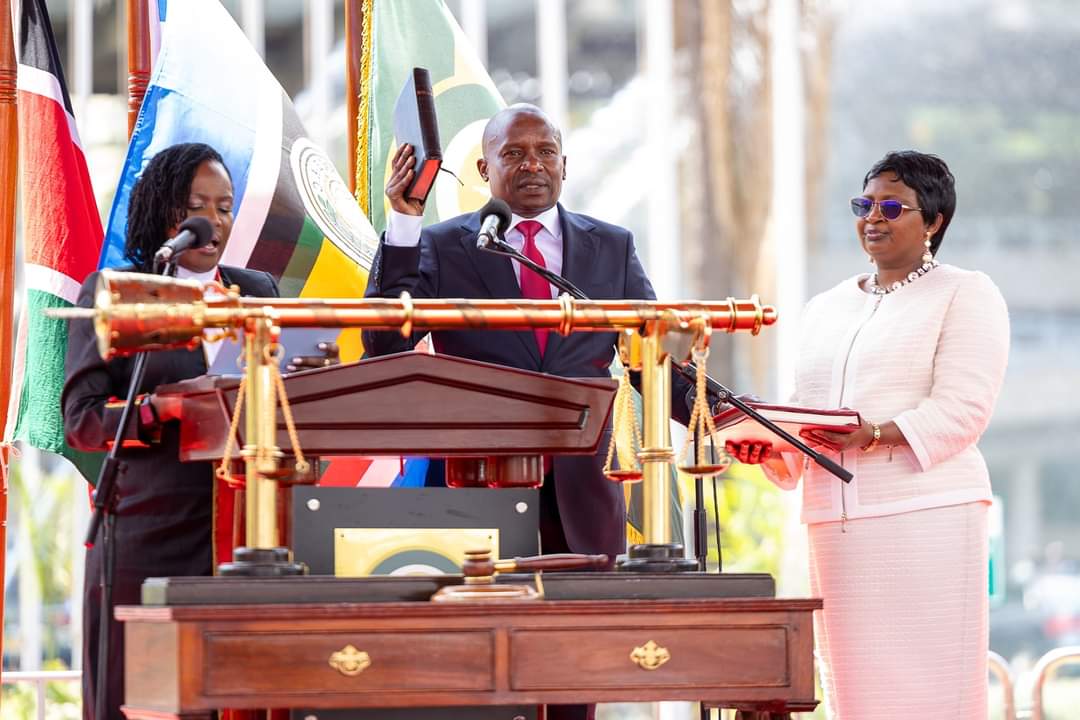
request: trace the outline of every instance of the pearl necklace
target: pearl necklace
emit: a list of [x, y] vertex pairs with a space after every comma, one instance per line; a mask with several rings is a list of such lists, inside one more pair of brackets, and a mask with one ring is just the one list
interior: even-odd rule
[[869, 278], [868, 288], [870, 292], [876, 295], [882, 295], [889, 294], [914, 281], [939, 265], [936, 259], [924, 263], [917, 269], [909, 273], [905, 279], [896, 281], [887, 287], [880, 286], [878, 283], [878, 276], [876, 272]]

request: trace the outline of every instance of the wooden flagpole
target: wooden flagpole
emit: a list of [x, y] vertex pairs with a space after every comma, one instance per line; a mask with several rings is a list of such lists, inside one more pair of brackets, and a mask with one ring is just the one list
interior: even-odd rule
[[363, 46], [363, 27], [364, 17], [363, 0], [345, 0], [346, 52], [346, 102], [348, 149], [348, 181], [351, 192], [356, 193], [357, 167], [357, 146], [361, 85]]
[[140, 108], [150, 80], [151, 73], [149, 15], [147, 3], [150, 0], [127, 0], [128, 74], [128, 138], [133, 132]]
[[[17, 169], [18, 163], [17, 86], [17, 67], [13, 29], [12, 6], [10, 0], [0, 0], [0, 432], [5, 432], [11, 391], [12, 364], [14, 344], [15, 236]], [[7, 471], [9, 448], [0, 442], [0, 562], [0, 578], [5, 577], [8, 492]], [[0, 590], [0, 628], [3, 627], [4, 593]], [[2, 632], [0, 633], [0, 656], [3, 648]]]

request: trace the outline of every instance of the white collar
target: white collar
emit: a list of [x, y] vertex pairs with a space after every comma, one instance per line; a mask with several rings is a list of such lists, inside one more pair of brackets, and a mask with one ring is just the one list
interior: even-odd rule
[[526, 218], [515, 213], [512, 216], [510, 227], [515, 229], [519, 223], [525, 220], [534, 220], [540, 223], [551, 235], [557, 239], [561, 239], [562, 234], [561, 225], [559, 221], [558, 205], [553, 206], [532, 218]]
[[176, 271], [176, 277], [182, 279], [194, 279], [204, 284], [215, 281], [217, 278], [219, 268], [216, 266], [209, 271], [198, 273], [184, 267], [178, 265]]

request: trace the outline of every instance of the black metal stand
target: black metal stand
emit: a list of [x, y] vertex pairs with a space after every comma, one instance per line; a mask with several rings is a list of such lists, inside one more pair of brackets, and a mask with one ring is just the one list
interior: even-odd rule
[[695, 476], [694, 480], [695, 486], [695, 506], [693, 515], [695, 550], [699, 571], [703, 572], [707, 571], [708, 540], [707, 535], [707, 514], [704, 507], [703, 490], [703, 476]]
[[294, 562], [290, 550], [284, 547], [268, 548], [255, 548], [239, 547], [233, 550], [233, 562], [219, 564], [218, 571], [220, 576], [243, 577], [276, 577], [297, 576], [306, 574], [308, 568], [302, 563]]

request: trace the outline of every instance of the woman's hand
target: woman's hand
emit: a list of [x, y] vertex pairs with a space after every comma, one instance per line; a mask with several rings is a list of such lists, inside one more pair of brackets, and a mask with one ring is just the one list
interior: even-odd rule
[[391, 208], [401, 214], [418, 216], [424, 214], [424, 201], [406, 198], [405, 194], [414, 176], [415, 157], [413, 147], [408, 144], [400, 144], [392, 160], [392, 173], [386, 184], [385, 193], [390, 202]]
[[729, 440], [725, 444], [725, 449], [728, 454], [744, 464], [759, 464], [765, 462], [770, 456], [772, 452], [772, 446], [770, 442], [765, 441], [761, 442], [751, 441], [746, 441], [738, 443]]
[[848, 433], [827, 431], [819, 429], [809, 429], [801, 431], [800, 436], [816, 449], [823, 449], [835, 452], [841, 452], [853, 449], [862, 449], [871, 443], [874, 437], [873, 424], [864, 418], [860, 418], [860, 427], [854, 431]]

